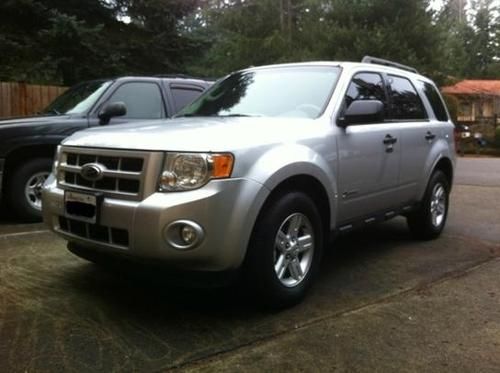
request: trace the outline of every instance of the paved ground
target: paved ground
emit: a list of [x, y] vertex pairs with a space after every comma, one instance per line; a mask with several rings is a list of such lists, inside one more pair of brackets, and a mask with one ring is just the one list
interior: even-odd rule
[[460, 159], [447, 230], [440, 239], [430, 242], [418, 242], [411, 239], [402, 218], [343, 238], [334, 244], [338, 254], [328, 253], [324, 261], [320, 280], [308, 298], [299, 306], [282, 312], [264, 311], [249, 303], [239, 289], [197, 290], [176, 289], [154, 277], [132, 277], [109, 273], [66, 252], [63, 241], [46, 232], [41, 225], [17, 225], [5, 218], [0, 224], [0, 371], [155, 371], [168, 369], [188, 371], [277, 371], [484, 372], [499, 372], [500, 362], [500, 202], [500, 160], [482, 159]]

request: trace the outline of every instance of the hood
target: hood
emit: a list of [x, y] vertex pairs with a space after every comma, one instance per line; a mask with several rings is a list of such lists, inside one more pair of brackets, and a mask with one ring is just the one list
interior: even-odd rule
[[94, 128], [78, 132], [74, 134], [63, 142], [64, 145], [75, 146], [166, 151], [184, 151], [205, 152], [230, 151], [248, 148], [252, 146], [295, 141], [306, 137], [318, 135], [318, 131], [322, 128], [317, 120], [298, 118], [252, 117], [198, 117], [194, 118], [181, 118], [162, 121], [149, 122]]
[[72, 116], [69, 115], [41, 115], [39, 116], [23, 117], [0, 120], [0, 128], [12, 126], [21, 126], [25, 125], [27, 126], [34, 125], [38, 125], [52, 123], [66, 120]]

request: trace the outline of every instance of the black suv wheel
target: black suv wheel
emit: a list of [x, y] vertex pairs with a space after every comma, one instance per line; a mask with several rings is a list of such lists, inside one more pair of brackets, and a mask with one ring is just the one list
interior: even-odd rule
[[52, 159], [48, 158], [30, 159], [15, 169], [9, 181], [7, 192], [7, 202], [16, 216], [25, 221], [32, 222], [41, 220], [42, 215], [41, 210], [42, 206], [41, 193], [43, 184], [50, 173], [52, 165]]

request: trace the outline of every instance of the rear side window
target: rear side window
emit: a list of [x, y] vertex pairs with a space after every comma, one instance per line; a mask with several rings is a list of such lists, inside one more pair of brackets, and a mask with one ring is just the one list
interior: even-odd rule
[[384, 105], [385, 110], [387, 115], [387, 99], [383, 80], [381, 75], [377, 73], [359, 73], [354, 75], [348, 88], [346, 94], [344, 101], [344, 111], [350, 106], [353, 101], [362, 100], [380, 100]]
[[200, 96], [203, 91], [201, 89], [197, 89], [193, 87], [171, 86], [171, 90], [173, 97], [175, 109], [176, 113]]
[[419, 82], [422, 84], [423, 90], [427, 98], [430, 103], [437, 120], [445, 122], [448, 121], [448, 117], [446, 109], [440, 95], [436, 89], [433, 85], [427, 82]]
[[127, 108], [127, 112], [124, 118], [135, 119], [159, 119], [164, 117], [163, 103], [159, 86], [155, 83], [139, 82], [130, 82], [122, 85], [115, 91], [109, 99], [108, 102], [124, 102]]
[[399, 76], [389, 75], [390, 90], [389, 93], [391, 101], [390, 107], [393, 120], [416, 120], [427, 119], [427, 115], [422, 102], [411, 82], [407, 79]]

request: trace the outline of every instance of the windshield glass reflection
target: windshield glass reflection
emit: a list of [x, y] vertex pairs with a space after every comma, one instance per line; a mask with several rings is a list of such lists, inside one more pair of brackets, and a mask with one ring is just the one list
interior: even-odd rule
[[268, 68], [237, 72], [217, 83], [204, 94], [190, 105], [181, 111], [178, 116], [260, 116], [317, 118], [325, 109], [339, 74], [339, 68], [324, 66], [293, 67]]
[[45, 114], [54, 114], [58, 115], [63, 114], [86, 114], [99, 98], [104, 91], [108, 88], [112, 81], [92, 81], [90, 82], [85, 82], [77, 85], [71, 88], [53, 101], [43, 112]]

